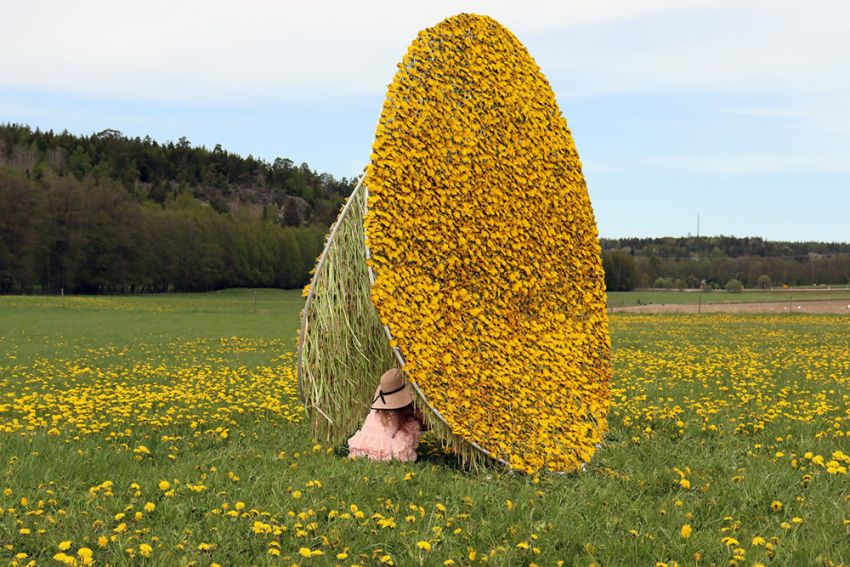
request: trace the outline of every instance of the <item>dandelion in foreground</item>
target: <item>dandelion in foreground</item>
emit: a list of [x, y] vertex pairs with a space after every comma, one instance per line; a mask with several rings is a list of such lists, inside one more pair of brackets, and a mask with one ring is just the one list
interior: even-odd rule
[[93, 552], [90, 548], [86, 547], [81, 547], [77, 552], [78, 557], [79, 557], [81, 562], [85, 565], [89, 565], [93, 563]]

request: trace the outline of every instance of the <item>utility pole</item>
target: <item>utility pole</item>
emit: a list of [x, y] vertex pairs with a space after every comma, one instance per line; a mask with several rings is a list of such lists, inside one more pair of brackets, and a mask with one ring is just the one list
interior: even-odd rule
[[700, 235], [700, 216], [698, 212], [697, 217], [696, 243], [695, 248], [696, 250], [697, 261], [698, 263], [700, 259], [699, 256], [700, 245], [699, 241]]

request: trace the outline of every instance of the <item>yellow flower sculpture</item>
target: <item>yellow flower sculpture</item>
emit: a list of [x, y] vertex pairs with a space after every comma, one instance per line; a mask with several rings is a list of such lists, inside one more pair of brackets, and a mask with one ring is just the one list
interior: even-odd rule
[[572, 471], [590, 458], [605, 432], [609, 401], [610, 345], [600, 253], [595, 222], [575, 145], [547, 80], [525, 48], [511, 32], [489, 17], [461, 13], [419, 33], [409, 48], [387, 93], [364, 183], [368, 191], [365, 230], [375, 278], [370, 295], [383, 324], [388, 326], [411, 382], [456, 435], [520, 470]]

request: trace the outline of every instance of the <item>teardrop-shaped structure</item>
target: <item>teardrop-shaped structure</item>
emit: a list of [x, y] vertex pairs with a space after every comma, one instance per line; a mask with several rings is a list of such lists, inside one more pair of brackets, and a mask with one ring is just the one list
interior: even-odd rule
[[[409, 48], [387, 93], [362, 189], [367, 189], [364, 217], [372, 301], [392, 347], [430, 420], [445, 441], [465, 455], [482, 454], [521, 470], [572, 471], [590, 458], [604, 433], [609, 402], [610, 348], [602, 267], [596, 226], [576, 148], [549, 84], [530, 55], [513, 34], [489, 17], [462, 13], [420, 33]], [[352, 402], [336, 400], [343, 410], [322, 408], [317, 396], [304, 395], [314, 420], [336, 421], [335, 411], [348, 416], [371, 392], [372, 384]], [[319, 381], [302, 380], [302, 390], [327, 391]], [[310, 293], [325, 294], [319, 270]], [[386, 362], [386, 349], [379, 348], [375, 356]], [[313, 340], [313, 350], [330, 347]], [[308, 301], [304, 325], [312, 312]]]

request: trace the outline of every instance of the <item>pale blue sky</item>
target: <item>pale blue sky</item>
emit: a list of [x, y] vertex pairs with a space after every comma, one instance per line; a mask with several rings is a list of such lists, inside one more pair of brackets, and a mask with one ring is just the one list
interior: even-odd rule
[[605, 0], [596, 2], [430, 2], [426, 3], [317, 1], [312, 3], [257, 0], [242, 2], [77, 2], [0, 0], [0, 33], [8, 50], [0, 62], [0, 120], [86, 134], [107, 128], [164, 141], [186, 136], [193, 142], [272, 160], [279, 155], [338, 176], [354, 176], [365, 165], [384, 95], [398, 61], [417, 31], [461, 11], [490, 14], [518, 36], [547, 75], [577, 143], [602, 237], [694, 234], [699, 213], [702, 234], [750, 235], [783, 240], [850, 240], [850, 4], [842, 1]]

